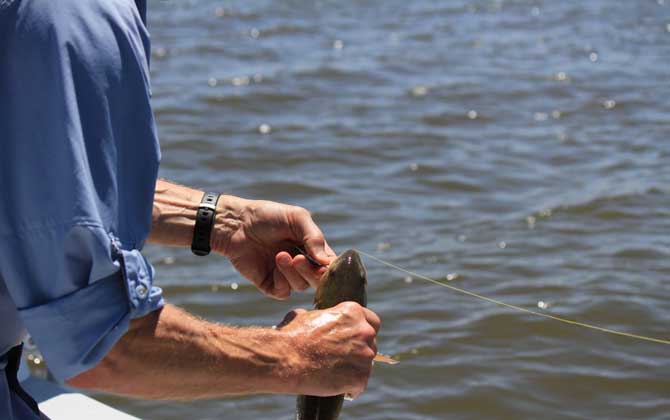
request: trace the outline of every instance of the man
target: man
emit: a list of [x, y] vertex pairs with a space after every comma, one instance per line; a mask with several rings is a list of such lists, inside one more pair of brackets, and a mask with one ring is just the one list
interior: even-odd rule
[[360, 394], [365, 388], [376, 349], [375, 336], [381, 322], [374, 313], [354, 303], [345, 303], [327, 311], [292, 311], [277, 329], [227, 327], [203, 321], [163, 301], [160, 289], [154, 286], [154, 270], [140, 251], [145, 240], [160, 244], [191, 246], [197, 254], [206, 254], [209, 249], [229, 258], [239, 272], [269, 296], [280, 299], [316, 284], [321, 273], [301, 255], [293, 257], [285, 251], [299, 244], [317, 261], [327, 265], [335, 256], [305, 209], [271, 202], [247, 200], [231, 196], [216, 196], [156, 179], [160, 155], [150, 103], [148, 63], [149, 41], [145, 26], [145, 0], [0, 0], [0, 321], [0, 419], [40, 419], [36, 404], [20, 387], [14, 376], [24, 328], [32, 334], [56, 378], [75, 386], [143, 398], [181, 399], [212, 398], [233, 394], [278, 393], [322, 395]]

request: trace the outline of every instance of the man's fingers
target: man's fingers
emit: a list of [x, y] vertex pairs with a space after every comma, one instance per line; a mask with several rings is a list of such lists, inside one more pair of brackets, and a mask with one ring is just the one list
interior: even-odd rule
[[287, 299], [290, 295], [291, 288], [289, 283], [285, 276], [281, 273], [277, 267], [275, 267], [272, 272], [272, 282], [267, 289], [263, 288], [262, 290], [271, 297], [281, 300]]
[[378, 332], [381, 326], [381, 320], [378, 315], [369, 309], [364, 307], [362, 307], [365, 317], [368, 323], [374, 328], [375, 332]]
[[317, 268], [302, 255], [298, 255], [292, 259], [292, 266], [304, 281], [308, 282], [310, 286], [316, 289], [319, 285], [319, 281], [324, 270], [323, 268]]
[[281, 252], [276, 255], [275, 259], [276, 265], [287, 281], [293, 290], [302, 291], [308, 288], [310, 285], [293, 266], [291, 256], [286, 252]]
[[329, 243], [325, 242], [325, 251], [327, 255], [331, 258], [331, 261], [337, 257], [337, 255], [328, 244]]
[[317, 261], [323, 265], [328, 265], [336, 258], [336, 254], [328, 245], [320, 230], [317, 228], [319, 236], [306, 237], [304, 240], [305, 249], [307, 253]]
[[367, 387], [367, 384], [369, 380], [369, 372], [368, 370], [367, 376], [364, 383], [356, 387], [351, 392], [347, 393], [347, 397], [351, 400], [355, 400], [356, 399], [364, 392]]
[[322, 264], [327, 265], [335, 258], [335, 254], [326, 243], [323, 234], [313, 220], [308, 211], [298, 208], [293, 217], [293, 232], [295, 236], [295, 240], [305, 245], [305, 250], [317, 261]]
[[301, 308], [297, 308], [289, 312], [284, 318], [276, 327], [279, 329], [287, 325], [300, 314], [307, 312], [306, 310]]
[[381, 326], [381, 320], [378, 315], [369, 309], [364, 307], [357, 303], [352, 301], [346, 301], [341, 303], [336, 306], [337, 307], [344, 312], [354, 311], [350, 314], [360, 314], [359, 310], [361, 311], [366, 320], [375, 331], [378, 332]]

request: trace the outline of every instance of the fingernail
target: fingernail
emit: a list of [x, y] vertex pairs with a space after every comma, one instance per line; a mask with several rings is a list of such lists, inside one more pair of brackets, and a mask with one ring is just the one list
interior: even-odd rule
[[279, 257], [279, 263], [284, 266], [288, 266], [290, 263], [290, 257], [289, 257], [285, 255], [281, 255], [283, 256]]

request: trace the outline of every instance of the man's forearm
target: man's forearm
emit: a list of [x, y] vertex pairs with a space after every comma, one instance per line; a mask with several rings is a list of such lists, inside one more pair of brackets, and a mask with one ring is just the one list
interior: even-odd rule
[[239, 394], [262, 393], [290, 393], [296, 379], [293, 353], [289, 339], [279, 331], [267, 328], [233, 328], [200, 320], [173, 306], [167, 305], [162, 309], [132, 322], [129, 330], [97, 366], [69, 380], [68, 384], [78, 387], [149, 399], [183, 399], [214, 398]]
[[147, 240], [152, 243], [179, 246], [190, 246], [198, 207], [203, 195], [202, 191], [190, 188], [159, 179], [156, 183], [152, 215], [152, 227]]

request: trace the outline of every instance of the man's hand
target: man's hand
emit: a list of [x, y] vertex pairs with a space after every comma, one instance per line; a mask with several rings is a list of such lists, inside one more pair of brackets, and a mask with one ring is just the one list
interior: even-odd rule
[[353, 302], [344, 302], [334, 307], [324, 310], [307, 311], [300, 309], [290, 312], [277, 328], [281, 332], [287, 333], [297, 352], [293, 364], [298, 366], [298, 382], [292, 392], [305, 395], [324, 396], [348, 394], [355, 398], [365, 390], [371, 370], [373, 360], [377, 352], [376, 336], [381, 324], [379, 317], [372, 311]]
[[325, 269], [315, 267], [302, 255], [291, 256], [288, 251], [297, 245], [303, 247], [310, 256], [321, 264], [327, 265], [337, 256], [326, 242], [322, 233], [312, 219], [308, 211], [303, 208], [262, 200], [248, 200], [231, 196], [220, 196], [214, 228], [212, 234], [212, 248], [224, 256], [228, 257], [238, 271], [258, 287], [263, 293], [278, 299], [286, 299], [293, 290], [302, 291], [310, 286], [317, 287], [319, 280]]
[[[326, 266], [335, 258], [335, 254], [327, 244], [322, 233], [304, 208], [267, 201], [249, 200], [222, 194], [217, 205], [217, 212], [211, 238], [212, 249], [229, 258], [240, 273], [267, 295], [280, 299], [288, 298], [292, 290], [303, 290], [310, 286], [316, 287], [324, 268], [316, 268], [302, 255], [291, 256], [287, 251], [294, 251], [294, 246], [300, 246], [315, 260]], [[152, 217], [152, 229], [148, 238], [149, 242], [167, 245], [190, 247], [197, 211], [203, 192], [162, 180], [157, 180]]]

